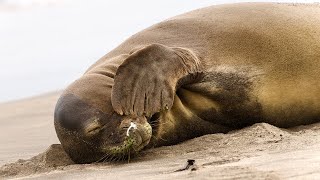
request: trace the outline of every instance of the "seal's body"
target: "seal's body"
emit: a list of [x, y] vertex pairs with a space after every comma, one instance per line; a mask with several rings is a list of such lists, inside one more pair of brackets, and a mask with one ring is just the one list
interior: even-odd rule
[[55, 114], [55, 125], [58, 136], [67, 153], [77, 162], [90, 162], [109, 157], [124, 157], [147, 147], [175, 144], [184, 140], [210, 133], [226, 132], [258, 122], [266, 122], [279, 127], [290, 127], [320, 121], [320, 6], [313, 5], [255, 3], [214, 6], [193, 11], [170, 19], [155, 25], [133, 36], [98, 61], [78, 80], [68, 87], [57, 103]]

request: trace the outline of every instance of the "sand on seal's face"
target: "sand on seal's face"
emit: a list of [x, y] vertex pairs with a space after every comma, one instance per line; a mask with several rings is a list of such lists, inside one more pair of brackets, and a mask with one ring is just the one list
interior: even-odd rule
[[[174, 146], [163, 147], [142, 151], [140, 155], [129, 163], [125, 162], [104, 163], [81, 165], [74, 164], [64, 152], [60, 145], [49, 145], [57, 142], [53, 127], [52, 111], [58, 94], [51, 94], [41, 97], [0, 105], [1, 117], [0, 123], [1, 133], [11, 135], [6, 138], [0, 137], [0, 153], [2, 164], [15, 161], [17, 162], [0, 167], [0, 179], [13, 177], [26, 179], [61, 178], [75, 179], [110, 178], [114, 177], [136, 179], [184, 179], [188, 178], [221, 179], [229, 178], [246, 179], [283, 179], [287, 178], [302, 179], [315, 179], [320, 178], [320, 124], [316, 124], [287, 130], [278, 128], [264, 123], [256, 124], [250, 127], [224, 134], [215, 134], [199, 137]], [[173, 172], [183, 167], [188, 159], [195, 159], [199, 170], [193, 171], [188, 170], [179, 172]], [[16, 160], [21, 158], [29, 160]], [[35, 154], [40, 154], [32, 158]]]

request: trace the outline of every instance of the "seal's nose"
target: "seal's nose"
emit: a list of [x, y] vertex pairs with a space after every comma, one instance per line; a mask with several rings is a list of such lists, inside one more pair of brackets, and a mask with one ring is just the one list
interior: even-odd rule
[[133, 129], [137, 129], [137, 125], [133, 122], [131, 122], [130, 125], [127, 130], [126, 135], [127, 136], [129, 137], [130, 135], [130, 130]]
[[[136, 151], [138, 151], [145, 147], [150, 141], [152, 136], [152, 129], [151, 125], [147, 121], [146, 117], [142, 116], [138, 117], [128, 116], [126, 116], [122, 118], [121, 122], [120, 127], [122, 130], [122, 135], [123, 135], [125, 139], [131, 139], [134, 143], [132, 144], [132, 148]], [[127, 143], [129, 142], [125, 142], [123, 143]]]

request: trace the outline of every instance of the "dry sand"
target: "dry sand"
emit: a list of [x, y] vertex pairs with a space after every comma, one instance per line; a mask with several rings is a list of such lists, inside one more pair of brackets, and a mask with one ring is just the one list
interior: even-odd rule
[[[215, 134], [199, 137], [174, 146], [162, 147], [143, 151], [141, 155], [129, 162], [103, 163], [83, 165], [75, 165], [63, 151], [60, 145], [50, 145], [58, 142], [53, 127], [53, 109], [59, 93], [54, 93], [34, 98], [0, 105], [0, 164], [11, 163], [0, 167], [0, 179], [16, 178], [21, 179], [137, 179], [320, 179], [320, 123], [288, 130], [275, 127], [268, 124], [262, 123], [226, 134]], [[196, 171], [189, 170], [174, 172], [184, 167], [188, 159], [195, 159]]]

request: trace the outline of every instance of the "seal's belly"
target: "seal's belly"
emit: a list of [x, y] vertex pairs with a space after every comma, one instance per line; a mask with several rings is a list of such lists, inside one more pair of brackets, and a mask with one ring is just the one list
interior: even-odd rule
[[282, 79], [269, 79], [264, 82], [259, 88], [256, 92], [258, 100], [262, 106], [264, 121], [277, 126], [282, 127], [287, 127], [305, 124], [313, 123], [319, 121], [320, 117], [320, 78], [309, 78], [293, 77], [285, 81]]
[[227, 73], [218, 78], [218, 74], [214, 72], [210, 74], [211, 81], [197, 83], [184, 88], [180, 88], [176, 93], [185, 107], [202, 120], [229, 127], [238, 128], [259, 122], [266, 122], [279, 127], [290, 127], [304, 124], [308, 124], [318, 122], [320, 118], [320, 82], [318, 77], [308, 76], [301, 77], [293, 76], [284, 78], [265, 75], [261, 75], [261, 77], [253, 79], [248, 75], [241, 78], [235, 74], [231, 75]]

